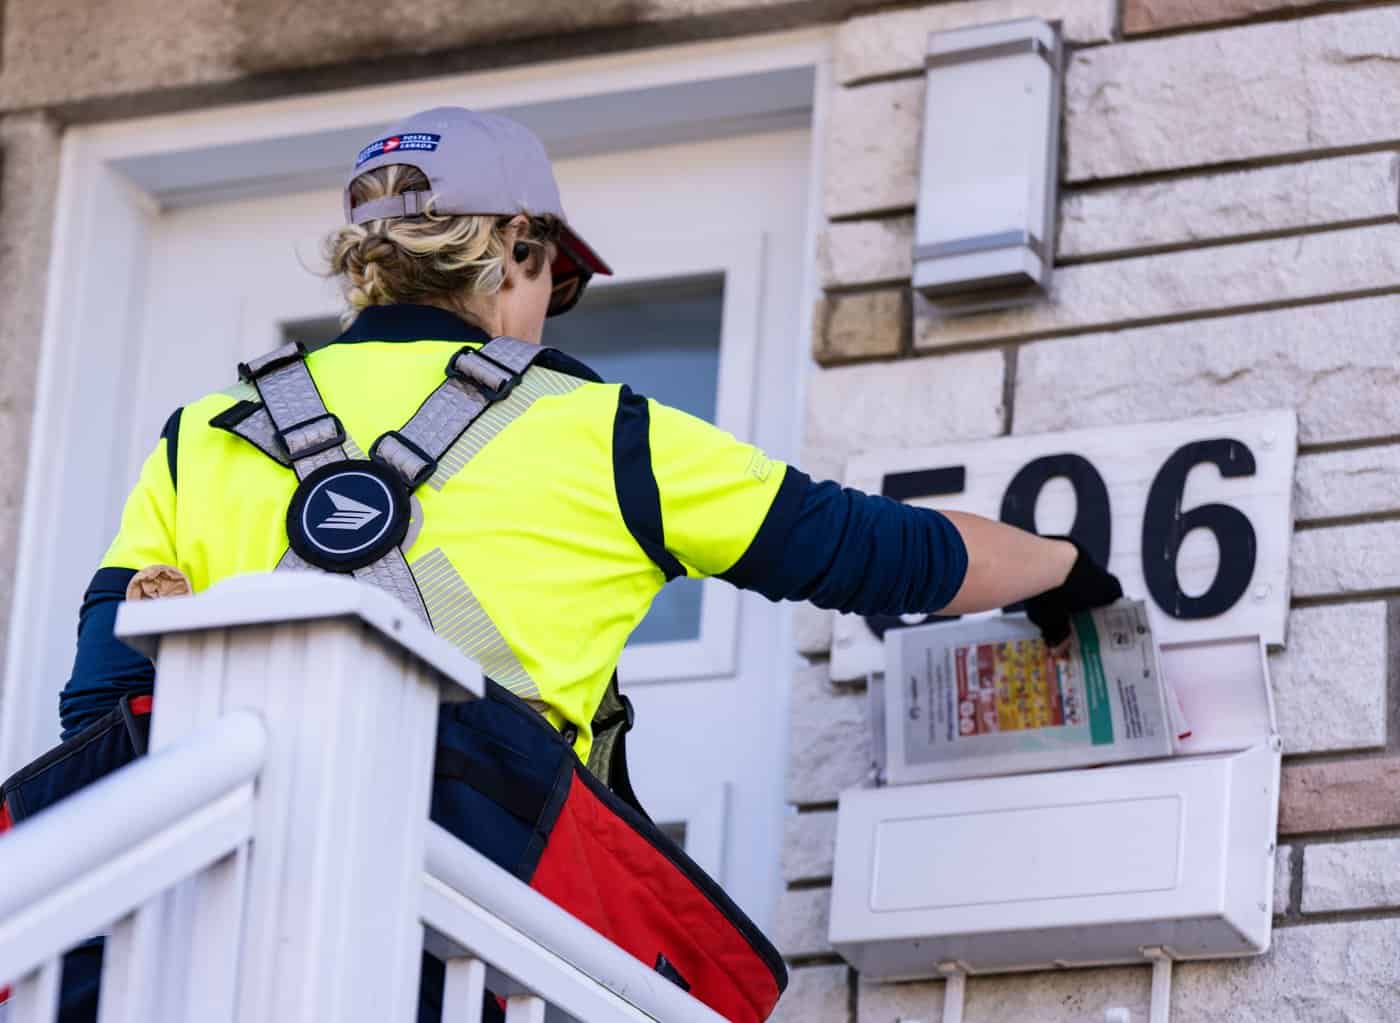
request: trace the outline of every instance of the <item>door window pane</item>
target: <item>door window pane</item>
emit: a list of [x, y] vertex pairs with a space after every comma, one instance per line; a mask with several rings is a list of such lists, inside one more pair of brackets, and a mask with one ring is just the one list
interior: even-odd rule
[[[715, 416], [724, 291], [722, 274], [628, 286], [594, 287], [573, 311], [546, 324], [545, 343], [559, 348], [587, 363], [607, 381], [628, 384], [634, 391], [712, 422]], [[702, 583], [680, 577], [664, 587], [631, 639], [633, 644], [699, 639]]]

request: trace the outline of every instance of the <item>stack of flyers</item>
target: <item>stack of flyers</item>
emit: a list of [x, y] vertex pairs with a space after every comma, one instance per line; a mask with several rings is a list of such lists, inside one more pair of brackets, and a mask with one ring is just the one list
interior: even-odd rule
[[1050, 770], [1171, 756], [1174, 741], [1190, 733], [1179, 705], [1164, 682], [1144, 603], [1122, 602], [1075, 616], [1069, 643], [1053, 651], [1022, 615], [943, 623], [886, 633], [887, 671], [885, 686], [885, 780], [898, 783]]

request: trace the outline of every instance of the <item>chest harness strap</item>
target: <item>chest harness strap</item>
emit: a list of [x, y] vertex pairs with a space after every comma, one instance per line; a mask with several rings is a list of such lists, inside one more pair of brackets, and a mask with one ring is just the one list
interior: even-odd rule
[[[305, 364], [305, 348], [293, 342], [239, 367], [240, 377], [256, 388], [264, 404], [221, 424], [274, 459], [293, 468], [301, 482], [289, 506], [287, 526], [291, 546], [276, 568], [347, 572], [393, 594], [431, 626], [431, 620], [402, 549], [410, 515], [409, 497], [435, 473], [441, 460], [489, 407], [509, 396], [543, 350], [540, 346], [501, 336], [476, 350], [464, 346], [448, 361], [445, 378], [401, 429], [385, 432], [371, 446], [368, 460], [346, 455], [347, 436], [338, 418], [328, 411]], [[626, 769], [624, 736], [634, 723], [630, 702], [619, 690], [615, 673], [595, 713], [589, 769], [639, 808]]]

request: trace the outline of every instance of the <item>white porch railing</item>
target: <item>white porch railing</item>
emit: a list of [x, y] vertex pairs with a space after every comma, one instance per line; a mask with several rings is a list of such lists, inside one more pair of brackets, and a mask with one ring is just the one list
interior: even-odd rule
[[52, 1023], [56, 1018], [61, 954], [94, 933], [107, 933], [99, 1023], [310, 1023], [314, 1021], [410, 1021], [415, 1019], [421, 948], [447, 961], [444, 1021], [477, 1023], [486, 990], [507, 999], [508, 1023], [576, 1020], [582, 1023], [722, 1023], [720, 1016], [426, 819], [438, 701], [476, 698], [482, 693], [481, 671], [380, 591], [341, 578], [296, 574], [231, 580], [200, 596], [124, 605], [117, 632], [154, 653], [159, 679], [150, 755], [0, 837], [0, 984], [14, 984], [7, 1023]]

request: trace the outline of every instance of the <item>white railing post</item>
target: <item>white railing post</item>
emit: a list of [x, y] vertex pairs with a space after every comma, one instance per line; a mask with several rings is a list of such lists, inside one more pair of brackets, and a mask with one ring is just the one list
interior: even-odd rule
[[[258, 780], [251, 851], [245, 860], [140, 910], [159, 917], [157, 962], [187, 965], [186, 976], [206, 978], [236, 967], [236, 1005], [210, 1006], [190, 979], [173, 997], [163, 968], [159, 1018], [298, 1023], [324, 1020], [409, 1023], [414, 1017], [423, 929], [418, 918], [437, 710], [444, 686], [455, 699], [481, 694], [481, 672], [388, 595], [343, 577], [289, 573], [231, 580], [197, 596], [127, 604], [120, 613], [117, 634], [156, 653], [157, 679], [151, 750], [171, 745], [198, 725], [242, 707], [261, 715], [268, 734], [266, 763]], [[235, 965], [229, 963], [231, 906], [242, 893], [242, 931]]]

